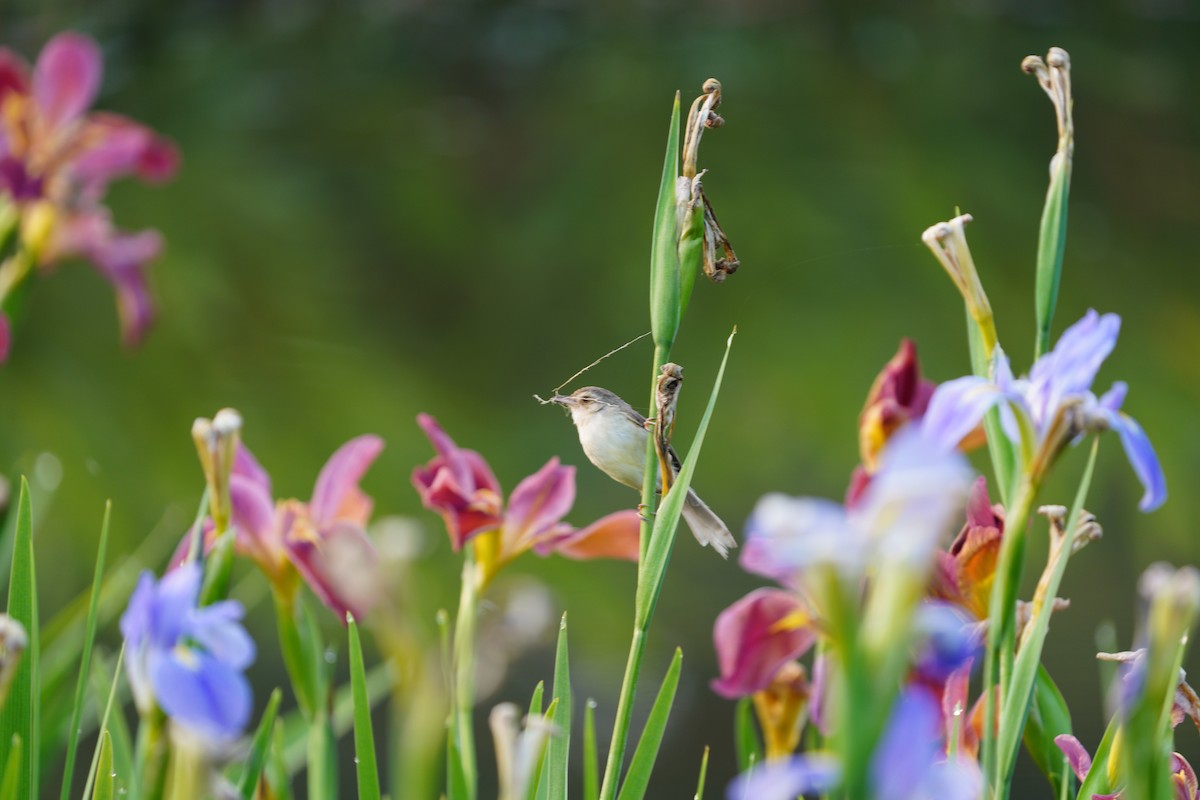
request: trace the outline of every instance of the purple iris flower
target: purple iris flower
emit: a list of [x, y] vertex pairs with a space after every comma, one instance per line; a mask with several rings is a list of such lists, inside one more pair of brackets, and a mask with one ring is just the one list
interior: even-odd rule
[[825, 794], [835, 789], [840, 781], [840, 767], [832, 756], [821, 754], [806, 754], [758, 765], [737, 777], [729, 786], [726, 794], [727, 800], [793, 800], [803, 794]]
[[947, 602], [927, 602], [917, 610], [915, 627], [919, 642], [914, 665], [916, 673], [922, 678], [935, 684], [944, 684], [954, 672], [972, 661], [979, 652], [982, 637], [980, 627], [966, 613]]
[[[1120, 411], [1128, 386], [1118, 381], [1098, 399], [1091, 389], [1099, 368], [1116, 345], [1121, 319], [1113, 313], [1101, 315], [1090, 309], [1084, 317], [1065, 331], [1052, 351], [1037, 359], [1027, 378], [1014, 379], [1008, 358], [998, 346], [994, 353], [991, 381], [974, 375], [940, 384], [921, 423], [924, 436], [947, 449], [955, 447], [977, 425], [987, 410], [1003, 400], [1009, 405], [1001, 411], [1006, 433], [1015, 441], [1021, 441], [1017, 415], [1027, 422], [1037, 440], [1028, 443], [1036, 452], [1045, 446], [1052, 433], [1074, 440], [1085, 432], [1111, 429], [1117, 432], [1133, 469], [1146, 490], [1138, 506], [1144, 511], [1154, 510], [1167, 500], [1165, 479], [1153, 448], [1138, 422]], [[1057, 440], [1048, 446], [1061, 446]]]
[[947, 759], [942, 734], [942, 720], [939, 702], [933, 694], [919, 687], [912, 687], [903, 691], [896, 702], [886, 729], [877, 746], [871, 762], [871, 778], [876, 800], [977, 800], [983, 795], [983, 780], [977, 762], [961, 757]]
[[245, 729], [251, 710], [251, 689], [242, 671], [254, 661], [255, 645], [240, 623], [244, 610], [237, 601], [225, 601], [202, 607], [197, 607], [202, 575], [198, 564], [188, 563], [170, 572], [158, 583], [150, 572], [143, 572], [120, 624], [127, 646], [127, 673], [135, 701], [142, 714], [151, 711], [156, 704], [178, 725], [213, 743], [233, 739]]

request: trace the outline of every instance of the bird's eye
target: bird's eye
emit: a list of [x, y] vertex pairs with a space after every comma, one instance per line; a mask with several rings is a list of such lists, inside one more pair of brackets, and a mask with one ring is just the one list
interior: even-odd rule
[[591, 400], [590, 398], [581, 398], [580, 402], [583, 404], [588, 404], [592, 401]]

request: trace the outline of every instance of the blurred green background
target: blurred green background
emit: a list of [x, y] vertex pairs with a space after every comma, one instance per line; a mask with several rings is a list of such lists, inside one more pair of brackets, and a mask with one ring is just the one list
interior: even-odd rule
[[[419, 410], [434, 413], [459, 443], [483, 452], [508, 490], [556, 453], [579, 467], [575, 525], [637, 501], [585, 462], [568, 419], [532, 400], [598, 356], [647, 330], [647, 266], [652, 212], [673, 91], [690, 101], [710, 74], [724, 83], [726, 127], [705, 137], [706, 187], [744, 265], [725, 285], [699, 284], [674, 356], [688, 371], [677, 434], [684, 443], [697, 421], [730, 328], [740, 329], [695, 486], [735, 530], [767, 490], [840, 497], [856, 459], [856, 420], [869, 383], [904, 335], [916, 339], [927, 375], [939, 381], [968, 372], [962, 305], [918, 235], [959, 208], [976, 216], [969, 233], [1006, 349], [1023, 372], [1033, 345], [1033, 255], [1055, 132], [1050, 102], [1018, 66], [1023, 56], [1062, 45], [1073, 58], [1077, 139], [1069, 238], [1056, 333], [1090, 307], [1122, 314], [1123, 334], [1099, 381], [1129, 380], [1128, 411], [1142, 422], [1162, 457], [1172, 499], [1153, 516], [1136, 513], [1140, 490], [1113, 437], [1105, 439], [1090, 504], [1106, 535], [1074, 561], [1063, 590], [1073, 606], [1055, 619], [1047, 658], [1072, 707], [1081, 739], [1094, 748], [1104, 725], [1093, 638], [1101, 621], [1115, 621], [1121, 648], [1131, 641], [1135, 578], [1152, 560], [1199, 561], [1200, 297], [1195, 251], [1200, 225], [1200, 9], [1188, 0], [1135, 0], [1081, 4], [983, 0], [919, 4], [744, 1], [605, 3], [376, 0], [8, 2], [0, 13], [2, 42], [32, 57], [53, 32], [72, 27], [98, 37], [108, 61], [100, 107], [134, 116], [177, 140], [184, 158], [179, 178], [161, 189], [122, 183], [110, 198], [121, 227], [159, 227], [169, 247], [154, 271], [162, 317], [139, 353], [121, 353], [110, 290], [91, 269], [71, 264], [35, 287], [9, 363], [1, 373], [0, 470], [62, 485], [37, 511], [44, 617], [87, 586], [104, 498], [114, 499], [114, 560], [154, 535], [165, 553], [193, 514], [203, 483], [188, 432], [192, 419], [232, 405], [245, 416], [245, 435], [285, 496], [307, 497], [324, 458], [353, 434], [378, 432], [388, 447], [365, 483], [379, 515], [415, 515], [427, 529], [426, 545], [409, 577], [423, 618], [456, 602], [457, 567], [437, 518], [422, 511], [407, 476], [432, 453], [413, 421]], [[710, 633], [715, 614], [761, 582], [681, 536], [654, 627], [646, 676], [656, 683], [676, 643], [685, 649], [684, 677], [651, 797], [689, 797], [703, 745], [714, 745], [711, 786], [733, 776], [731, 706], [706, 688], [716, 673]], [[527, 556], [507, 571], [510, 580], [532, 576], [550, 588], [549, 618], [570, 609], [576, 696], [597, 698], [601, 740], [606, 742], [632, 619], [633, 568], [623, 564], [580, 564]], [[651, 352], [644, 341], [595, 368], [586, 379], [643, 403]], [[535, 680], [550, 676], [552, 631], [546, 630], [482, 707], [504, 699], [526, 702]], [[263, 651], [252, 675], [259, 704], [283, 676], [265, 603], [250, 614]], [[1078, 451], [1063, 460], [1042, 501], [1067, 502], [1084, 460]], [[1013, 796], [1048, 796], [1041, 779], [1028, 775]], [[1200, 754], [1194, 731], [1179, 728], [1180, 750]], [[487, 739], [480, 743], [485, 775], [493, 769]]]

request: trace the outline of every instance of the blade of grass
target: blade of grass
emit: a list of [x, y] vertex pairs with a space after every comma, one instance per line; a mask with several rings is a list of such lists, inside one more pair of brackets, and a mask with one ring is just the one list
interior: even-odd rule
[[[295, 775], [306, 765], [308, 728], [309, 724], [297, 709], [283, 717], [284, 758], [288, 774]], [[334, 693], [332, 718], [333, 732], [338, 739], [352, 728], [354, 712], [353, 689], [348, 683], [338, 687]], [[382, 701], [389, 693], [393, 680], [390, 666], [385, 662], [371, 668], [367, 673], [365, 682], [372, 707]]]
[[1095, 437], [1086, 467], [1076, 492], [1068, 519], [1065, 536], [1045, 587], [1041, 605], [1036, 609], [1028, 636], [1022, 636], [1019, 650], [1013, 665], [1007, 696], [1003, 698], [998, 733], [999, 775], [1003, 786], [1008, 786], [1015, 764], [1018, 747], [1025, 725], [1045, 639], [1049, 629], [1049, 619], [1053, 609], [1053, 602], [1067, 565], [1083, 507], [1091, 482], [1098, 451], [1099, 439]]
[[[80, 722], [83, 710], [97, 623], [97, 617], [105, 563], [107, 542], [110, 526], [112, 503], [107, 501], [105, 507], [100, 536], [80, 662], [79, 671], [67, 739], [67, 747], [60, 796], [61, 800], [68, 800], [74, 769], [80, 731]], [[110, 743], [107, 748], [111, 774], [112, 747]]]
[[544, 681], [539, 681], [535, 688], [530, 701], [528, 714], [531, 716], [536, 715], [541, 715], [543, 711]]
[[[101, 720], [100, 731], [107, 731], [118, 688], [125, 649], [122, 644], [113, 673], [113, 677], [109, 691], [105, 708]], [[83, 797], [87, 798], [91, 797], [93, 786], [97, 771], [100, 754], [99, 741], [94, 751], [85, 786]], [[130, 780], [131, 785], [136, 786], [136, 781]]]
[[734, 733], [736, 754], [739, 773], [747, 771], [754, 765], [762, 762], [764, 757], [763, 745], [755, 725], [751, 699], [745, 696], [737, 702], [735, 712], [735, 728]]
[[14, 734], [10, 744], [8, 757], [4, 771], [3, 780], [0, 784], [0, 800], [19, 800], [17, 790], [21, 769], [22, 743], [19, 734]]
[[371, 715], [372, 706], [367, 688], [361, 643], [357, 625], [352, 615], [347, 613], [347, 624], [349, 632], [349, 654], [354, 715], [354, 725], [355, 759], [359, 800], [379, 800], [381, 793]]
[[703, 800], [703, 796], [710, 750], [709, 746], [705, 746], [702, 757], [696, 792], [694, 796], [694, 800]]
[[546, 748], [545, 765], [539, 790], [539, 797], [544, 796], [553, 800], [565, 800], [568, 795], [567, 781], [572, 720], [572, 707], [569, 669], [567, 616], [565, 612], [561, 620], [557, 644], [554, 673], [553, 700], [556, 704], [555, 724], [556, 732], [551, 736]]
[[113, 751], [110, 734], [107, 730], [103, 730], [100, 735], [99, 742], [99, 755], [97, 771], [97, 778], [91, 800], [112, 800], [115, 792], [114, 788], [115, 774], [113, 766]]
[[246, 760], [243, 772], [238, 783], [240, 795], [245, 800], [253, 800], [267, 759], [276, 717], [282, 694], [280, 688], [274, 688], [258, 727], [253, 737], [249, 755]]
[[583, 745], [583, 764], [584, 800], [599, 800], [599, 775], [596, 732], [595, 727], [595, 714], [596, 702], [590, 698], [585, 706]]
[[631, 761], [630, 766], [618, 796], [619, 800], [640, 800], [644, 797], [663, 737], [677, 688], [681, 669], [682, 653], [681, 648], [677, 648], [654, 703]]
[[[12, 682], [8, 698], [0, 714], [0, 757], [7, 761], [7, 750], [14, 734], [19, 734], [22, 742], [35, 743], [39, 742], [39, 646], [35, 568], [28, 481], [22, 476], [8, 594], [8, 614], [25, 628], [28, 639], [28, 648], [18, 667]], [[23, 747], [17, 779], [17, 797], [38, 797], [38, 748], [34, 746]]]
[[275, 800], [292, 800], [292, 794], [288, 769], [284, 754], [284, 725], [282, 720], [277, 720], [274, 729], [271, 742], [270, 754], [266, 769], [267, 779]]

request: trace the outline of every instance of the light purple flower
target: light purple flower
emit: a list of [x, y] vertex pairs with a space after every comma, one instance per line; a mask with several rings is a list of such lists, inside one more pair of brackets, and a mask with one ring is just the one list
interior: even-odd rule
[[979, 651], [982, 639], [981, 630], [976, 622], [950, 603], [932, 601], [922, 604], [917, 611], [914, 628], [918, 638], [918, 646], [914, 664], [915, 671], [921, 679], [935, 685], [944, 685], [952, 674], [972, 661]]
[[911, 687], [904, 690], [894, 705], [888, 724], [873, 754], [870, 771], [874, 800], [978, 800], [983, 794], [983, 780], [977, 762], [964, 758], [946, 759], [942, 732], [942, 720], [939, 702], [932, 694], [921, 688]]
[[[1117, 432], [1128, 458], [1145, 491], [1139, 505], [1142, 511], [1152, 511], [1166, 501], [1165, 479], [1153, 448], [1138, 422], [1120, 411], [1128, 387], [1120, 381], [1098, 399], [1091, 389], [1098, 370], [1116, 344], [1120, 326], [1119, 316], [1091, 311], [1064, 332], [1053, 350], [1036, 360], [1027, 378], [1014, 379], [1007, 357], [998, 346], [993, 357], [992, 380], [970, 375], [939, 385], [920, 424], [924, 437], [944, 448], [953, 447], [977, 425], [987, 410], [1004, 401], [1008, 404], [1001, 413], [1007, 435], [1015, 441], [1022, 440], [1016, 414], [1027, 420], [1037, 441], [1027, 443], [1036, 453], [1045, 447], [1055, 448], [1089, 431], [1111, 429]], [[1067, 436], [1065, 441], [1047, 441], [1054, 436]], [[1072, 414], [1064, 428], [1063, 414]]]
[[823, 794], [833, 791], [840, 782], [840, 768], [833, 756], [817, 753], [809, 753], [784, 760], [772, 761], [755, 766], [739, 776], [729, 785], [726, 795], [727, 800], [793, 800], [802, 794]]
[[863, 495], [848, 509], [831, 501], [771, 494], [760, 499], [747, 525], [747, 536], [740, 562], [744, 569], [795, 587], [799, 573], [818, 564], [832, 565], [848, 577], [861, 577], [872, 563], [903, 567], [924, 573], [931, 567], [938, 540], [954, 516], [960, 512], [972, 478], [965, 458], [954, 450], [934, 447], [909, 427], [894, 435], [882, 453], [880, 466]]
[[190, 563], [170, 572], [158, 583], [149, 571], [143, 573], [119, 624], [127, 646], [127, 671], [135, 702], [143, 714], [158, 706], [178, 725], [213, 743], [226, 741], [239, 735], [245, 728], [251, 709], [251, 688], [242, 672], [255, 660], [255, 645], [240, 623], [244, 609], [237, 601], [225, 601], [204, 607], [197, 606], [202, 575], [199, 565]]

